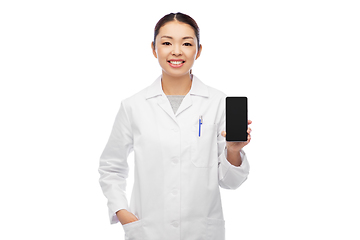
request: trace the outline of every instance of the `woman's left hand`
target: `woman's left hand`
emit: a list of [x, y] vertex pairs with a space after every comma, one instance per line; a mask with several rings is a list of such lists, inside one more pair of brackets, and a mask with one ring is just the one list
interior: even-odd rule
[[[248, 132], [248, 140], [245, 142], [230, 142], [226, 141], [226, 146], [228, 151], [237, 152], [241, 152], [239, 151], [249, 143], [251, 139], [251, 135], [250, 134], [252, 130], [248, 126], [247, 134]], [[226, 137], [226, 132], [224, 131], [222, 131], [221, 134], [224, 137]], [[249, 125], [253, 122], [250, 120], [248, 120], [248, 125]]]

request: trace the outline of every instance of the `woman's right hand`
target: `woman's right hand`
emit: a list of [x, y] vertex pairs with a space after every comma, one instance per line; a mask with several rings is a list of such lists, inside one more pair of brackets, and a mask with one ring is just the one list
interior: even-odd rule
[[131, 222], [137, 221], [139, 220], [134, 214], [130, 212], [125, 209], [123, 209], [116, 212], [117, 217], [121, 223], [123, 225], [127, 224]]

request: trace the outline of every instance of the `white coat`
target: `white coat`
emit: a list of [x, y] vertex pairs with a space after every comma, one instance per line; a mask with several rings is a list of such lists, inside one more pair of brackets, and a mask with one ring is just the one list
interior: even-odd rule
[[[240, 151], [242, 165], [238, 167], [228, 163], [225, 138], [220, 133], [225, 130], [225, 94], [218, 90], [206, 85], [193, 74], [191, 90], [184, 97], [175, 115], [162, 87], [160, 75], [151, 85], [121, 102], [109, 139], [101, 156], [99, 168], [100, 177], [99, 181], [103, 192], [108, 200], [110, 223], [117, 223], [116, 211], [126, 209], [136, 215], [140, 220], [123, 225], [126, 239], [133, 240], [225, 240], [225, 223], [223, 215], [219, 186], [226, 189], [236, 189], [246, 180], [249, 172], [249, 166], [244, 150]], [[127, 157], [134, 150], [134, 183], [129, 207], [126, 195], [126, 181], [129, 171]], [[203, 121], [199, 138], [199, 116], [202, 116]]]

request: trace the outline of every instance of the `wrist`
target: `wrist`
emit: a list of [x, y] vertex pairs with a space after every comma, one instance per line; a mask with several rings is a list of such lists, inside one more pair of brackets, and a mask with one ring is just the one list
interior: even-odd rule
[[232, 154], [236, 153], [237, 154], [242, 150], [240, 149], [236, 149], [230, 148], [226, 146], [225, 149], [228, 153]]
[[118, 211], [117, 210], [116, 214], [118, 218], [122, 215], [128, 211], [126, 209], [122, 209]]

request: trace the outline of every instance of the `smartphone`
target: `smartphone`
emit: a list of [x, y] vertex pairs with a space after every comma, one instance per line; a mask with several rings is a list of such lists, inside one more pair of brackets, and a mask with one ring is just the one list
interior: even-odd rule
[[226, 127], [226, 141], [230, 141], [239, 142], [247, 141], [248, 135], [247, 131], [248, 127], [248, 114], [247, 106], [248, 104], [247, 97], [230, 96], [226, 98], [225, 105], [226, 119], [225, 123]]

